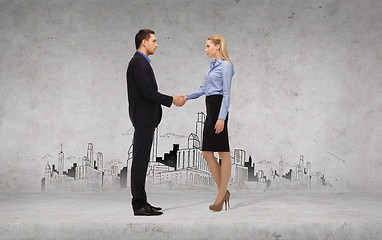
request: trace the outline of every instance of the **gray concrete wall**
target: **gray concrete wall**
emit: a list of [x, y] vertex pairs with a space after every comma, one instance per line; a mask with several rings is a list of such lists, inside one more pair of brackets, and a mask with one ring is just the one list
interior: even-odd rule
[[[312, 170], [323, 172], [336, 190], [379, 190], [382, 186], [380, 178], [382, 145], [382, 10], [381, 1], [374, 0], [356, 1], [341, 0], [323, 1], [271, 1], [267, 0], [255, 1], [82, 1], [1, 1], [0, 6], [0, 187], [1, 191], [38, 191], [47, 161], [56, 165], [61, 143], [66, 156], [65, 169], [85, 155], [88, 142], [93, 142], [95, 151], [102, 151], [106, 162], [124, 164], [132, 136], [132, 128], [127, 112], [125, 72], [128, 61], [134, 53], [134, 36], [140, 28], [150, 28], [156, 31], [159, 47], [151, 59], [161, 92], [171, 95], [188, 92], [197, 88], [201, 83], [210, 61], [204, 53], [206, 39], [215, 32], [226, 38], [229, 55], [235, 66], [236, 73], [233, 79], [229, 126], [231, 148], [243, 148], [257, 162], [264, 159], [277, 164], [281, 157], [292, 164], [297, 164], [300, 154], [312, 163]], [[197, 112], [204, 111], [204, 98], [188, 102], [182, 110], [175, 107], [165, 108], [162, 123], [159, 128], [160, 142], [158, 148], [159, 155], [169, 151], [174, 142], [186, 147], [188, 134], [193, 131]]]

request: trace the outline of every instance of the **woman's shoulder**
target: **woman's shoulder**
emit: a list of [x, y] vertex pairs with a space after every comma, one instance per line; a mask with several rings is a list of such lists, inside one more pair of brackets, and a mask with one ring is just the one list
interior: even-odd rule
[[234, 70], [233, 65], [230, 61], [226, 60], [223, 60], [222, 64], [223, 70], [224, 72], [224, 70], [228, 71], [232, 71], [232, 75], [234, 74]]
[[232, 63], [230, 61], [226, 60], [223, 59], [222, 64], [224, 66], [229, 67], [233, 67]]

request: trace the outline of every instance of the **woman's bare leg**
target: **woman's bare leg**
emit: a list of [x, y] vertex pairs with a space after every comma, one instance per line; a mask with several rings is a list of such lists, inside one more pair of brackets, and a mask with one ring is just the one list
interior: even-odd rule
[[229, 182], [231, 174], [231, 159], [230, 152], [219, 152], [219, 155], [221, 159], [220, 178], [220, 184], [218, 188], [219, 191], [214, 204], [217, 204], [221, 202], [225, 195], [227, 190], [227, 186]]
[[205, 159], [207, 163], [211, 173], [216, 183], [218, 189], [220, 188], [221, 182], [221, 168], [217, 160], [214, 155], [214, 152], [210, 151], [203, 151], [203, 156]]

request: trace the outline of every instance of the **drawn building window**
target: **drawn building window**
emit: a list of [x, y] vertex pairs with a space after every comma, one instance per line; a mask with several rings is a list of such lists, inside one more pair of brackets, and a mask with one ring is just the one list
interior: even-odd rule
[[196, 156], [196, 150], [193, 150], [193, 162], [192, 166], [194, 167], [195, 166]]
[[190, 150], [189, 150], [187, 155], [188, 155], [187, 167], [190, 167]]
[[186, 152], [184, 150], [183, 153], [183, 163], [182, 168], [184, 168], [184, 160], [186, 157], [185, 156]]

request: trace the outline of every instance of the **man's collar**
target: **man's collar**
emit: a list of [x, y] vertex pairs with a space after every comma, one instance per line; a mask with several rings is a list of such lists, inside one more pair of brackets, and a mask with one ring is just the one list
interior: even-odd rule
[[141, 51], [137, 50], [137, 52], [144, 56], [150, 64], [151, 60], [147, 57], [149, 56], [147, 56], [143, 53]]

